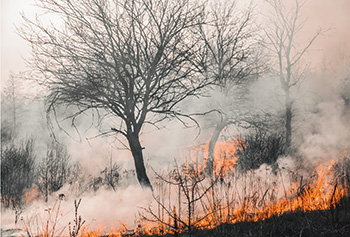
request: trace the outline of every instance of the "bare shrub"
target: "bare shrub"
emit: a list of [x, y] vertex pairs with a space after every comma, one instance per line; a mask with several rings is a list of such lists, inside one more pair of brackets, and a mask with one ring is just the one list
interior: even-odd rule
[[273, 166], [279, 157], [287, 153], [287, 148], [285, 138], [282, 133], [272, 133], [262, 130], [255, 130], [255, 131], [243, 137], [240, 141], [238, 147], [237, 154], [239, 157], [237, 163], [237, 168], [242, 171], [253, 170], [258, 168], [265, 163]]
[[189, 165], [177, 166], [167, 174], [157, 174], [155, 185], [156, 189], [153, 194], [154, 199], [157, 205], [157, 212], [150, 207], [144, 209], [148, 215], [142, 215], [143, 220], [156, 223], [158, 226], [157, 228], [162, 229], [161, 233], [168, 232], [172, 232], [176, 235], [182, 232], [186, 232], [191, 236], [193, 232], [197, 230], [199, 225], [203, 228], [203, 222], [211, 213], [211, 211], [207, 212], [203, 199], [212, 189], [219, 178], [214, 179], [206, 177], [204, 174], [200, 173]]
[[22, 146], [16, 147], [15, 145], [11, 145], [3, 149], [1, 153], [1, 203], [6, 207], [12, 207], [15, 211], [16, 215], [15, 222], [17, 223], [19, 214], [20, 214], [23, 207], [23, 198], [27, 190], [33, 186], [34, 180], [34, 164], [35, 160], [34, 149], [34, 140], [28, 140], [24, 142]]

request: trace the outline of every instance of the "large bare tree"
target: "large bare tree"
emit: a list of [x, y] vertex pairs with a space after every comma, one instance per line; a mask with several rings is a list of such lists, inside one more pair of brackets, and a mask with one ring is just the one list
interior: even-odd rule
[[268, 27], [265, 31], [267, 38], [265, 46], [276, 60], [274, 60], [276, 66], [272, 67], [272, 71], [279, 79], [281, 87], [284, 93], [285, 121], [286, 142], [288, 147], [291, 147], [292, 135], [293, 106], [295, 102], [296, 96], [293, 92], [298, 90], [304, 80], [303, 73], [305, 68], [300, 65], [301, 60], [315, 40], [321, 33], [321, 30], [316, 31], [308, 41], [302, 46], [297, 40], [301, 31], [305, 25], [305, 19], [301, 19], [301, 9], [305, 1], [298, 0], [294, 0], [294, 5], [291, 7], [287, 7], [285, 1], [279, 0], [269, 0], [268, 2], [273, 10], [269, 17]]
[[59, 20], [48, 24], [47, 20], [30, 20], [25, 17], [25, 24], [20, 30], [21, 36], [31, 44], [32, 56], [29, 62], [34, 70], [32, 75], [36, 75], [44, 85], [50, 89], [47, 111], [53, 113], [59, 106], [75, 105], [78, 110], [71, 118], [73, 122], [76, 116], [88, 110], [97, 109], [121, 120], [120, 125], [112, 127], [111, 131], [122, 135], [126, 138], [134, 160], [138, 181], [144, 187], [152, 187], [145, 170], [143, 155], [143, 148], [140, 141], [140, 134], [145, 123], [155, 124], [171, 117], [179, 117], [183, 115], [177, 106], [187, 97], [197, 95], [200, 89], [207, 85], [207, 81], [196, 73], [200, 68], [196, 61], [201, 48], [194, 29], [203, 22], [203, 6], [196, 1], [186, 0], [48, 0], [39, 0], [38, 5], [48, 13], [52, 13]]

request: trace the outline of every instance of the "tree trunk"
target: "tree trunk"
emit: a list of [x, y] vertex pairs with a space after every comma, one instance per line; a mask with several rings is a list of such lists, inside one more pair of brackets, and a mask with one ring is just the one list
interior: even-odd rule
[[286, 129], [286, 142], [287, 148], [289, 148], [291, 147], [292, 131], [292, 106], [293, 104], [291, 100], [289, 95], [289, 91], [287, 91], [286, 94], [286, 99], [285, 103], [286, 111], [286, 121], [285, 125]]
[[136, 171], [137, 178], [141, 186], [147, 188], [152, 188], [151, 184], [147, 175], [144, 163], [143, 155], [142, 151], [143, 149], [140, 142], [139, 137], [138, 135], [132, 134], [128, 134], [127, 138], [128, 140], [132, 155], [133, 155]]
[[215, 128], [213, 132], [209, 142], [208, 153], [208, 158], [206, 166], [206, 173], [211, 176], [213, 175], [214, 159], [214, 151], [216, 143], [222, 130], [229, 124], [226, 118], [225, 120], [217, 123]]

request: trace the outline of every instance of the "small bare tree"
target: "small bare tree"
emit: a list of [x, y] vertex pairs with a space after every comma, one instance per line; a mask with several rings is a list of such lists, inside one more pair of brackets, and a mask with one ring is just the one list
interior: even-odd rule
[[56, 24], [46, 24], [41, 21], [32, 21], [24, 17], [25, 25], [19, 30], [21, 36], [32, 45], [32, 56], [29, 62], [33, 69], [33, 76], [39, 79], [41, 84], [47, 86], [51, 93], [48, 98], [47, 111], [54, 113], [59, 106], [74, 105], [79, 109], [72, 117], [73, 124], [76, 117], [88, 110], [97, 109], [99, 113], [119, 119], [117, 125], [113, 126], [109, 132], [124, 135], [134, 159], [138, 181], [143, 187], [152, 187], [145, 170], [143, 155], [143, 147], [140, 141], [141, 130], [145, 124], [156, 124], [171, 117], [179, 118], [184, 115], [177, 107], [186, 97], [198, 95], [200, 89], [208, 84], [206, 79], [195, 74], [200, 67], [196, 62], [198, 53], [202, 49], [194, 29], [203, 22], [203, 6], [196, 1], [186, 0], [124, 0], [120, 1], [82, 0], [39, 0], [38, 4], [42, 9], [59, 17], [60, 21]]
[[284, 92], [285, 122], [286, 142], [288, 147], [291, 147], [292, 135], [292, 129], [293, 107], [296, 97], [292, 92], [300, 87], [303, 81], [303, 71], [299, 65], [300, 61], [318, 36], [321, 34], [321, 30], [316, 31], [309, 41], [304, 45], [300, 47], [297, 46], [297, 39], [298, 35], [305, 24], [305, 20], [301, 20], [301, 9], [305, 2], [300, 0], [295, 0], [293, 8], [286, 9], [285, 2], [280, 0], [269, 0], [268, 2], [273, 10], [270, 18], [269, 16], [269, 27], [264, 31], [267, 38], [265, 46], [277, 60], [276, 67], [271, 67], [272, 71], [279, 79], [281, 87]]

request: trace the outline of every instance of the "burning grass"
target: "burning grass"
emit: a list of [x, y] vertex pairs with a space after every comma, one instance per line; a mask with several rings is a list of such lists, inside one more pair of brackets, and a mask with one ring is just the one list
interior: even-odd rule
[[[176, 193], [167, 199], [160, 199], [161, 195], [155, 196], [159, 211], [154, 211], [150, 208], [145, 210], [152, 218], [145, 217], [144, 231], [138, 235], [159, 235], [181, 233], [189, 233], [190, 235], [199, 231], [216, 230], [226, 225], [231, 226], [240, 223], [267, 223], [272, 219], [283, 220], [289, 216], [307, 215], [313, 220], [314, 213], [326, 213], [332, 221], [334, 229], [337, 223], [348, 231], [350, 226], [340, 224], [339, 212], [340, 204], [349, 198], [349, 165], [350, 159], [348, 150], [341, 150], [329, 161], [318, 164], [311, 173], [301, 169], [302, 175], [288, 169], [288, 167], [281, 166], [276, 169], [265, 166], [244, 173], [234, 172], [234, 166], [223, 169], [213, 177], [206, 177], [197, 164], [186, 164], [182, 167], [177, 167], [175, 171], [168, 175], [168, 179], [160, 177], [164, 184], [159, 186], [158, 193]], [[222, 162], [218, 159], [221, 164], [231, 164], [237, 161], [237, 157], [233, 156], [231, 162]], [[345, 214], [350, 211], [346, 209], [344, 218], [349, 221], [349, 215]], [[191, 153], [195, 155], [197, 161], [198, 153]], [[227, 155], [224, 159], [231, 159]], [[336, 218], [334, 213], [338, 213]]]
[[316, 237], [321, 236], [349, 236], [350, 232], [350, 228], [349, 224], [350, 218], [349, 206], [345, 208], [345, 205], [349, 205], [350, 201], [349, 199], [342, 199], [340, 204], [336, 207], [338, 218], [337, 222], [333, 220], [334, 216], [331, 210], [322, 210], [302, 212], [303, 211], [295, 211], [273, 216], [267, 219], [254, 222], [240, 222], [233, 224], [225, 223], [211, 230], [203, 230], [192, 234], [192, 236], [205, 236], [209, 237], [213, 236], [312, 236]]
[[[255, 170], [242, 171], [236, 170], [237, 154], [237, 140], [226, 143], [220, 143], [215, 153], [214, 176], [209, 176], [205, 174], [206, 149], [208, 144], [197, 146], [192, 152], [189, 148], [188, 153], [191, 157], [184, 157], [185, 163], [177, 166], [168, 173], [157, 174], [153, 182], [154, 189], [153, 194], [154, 202], [147, 207], [143, 207], [135, 221], [133, 227], [114, 219], [116, 224], [112, 227], [102, 226], [96, 228], [85, 223], [77, 212], [79, 204], [75, 203], [75, 218], [72, 223], [63, 228], [69, 231], [69, 236], [161, 236], [165, 235], [216, 236], [259, 236], [294, 236], [345, 235], [350, 233], [350, 203], [349, 199], [350, 189], [350, 154], [348, 150], [339, 150], [329, 161], [318, 164], [311, 172], [307, 169], [300, 167], [296, 169], [283, 164], [290, 164], [292, 159], [287, 157], [279, 163], [278, 168], [265, 165]], [[55, 227], [58, 215], [51, 214], [49, 220], [43, 228], [39, 236], [50, 236], [50, 234], [62, 230]], [[34, 232], [27, 226], [27, 234]]]

